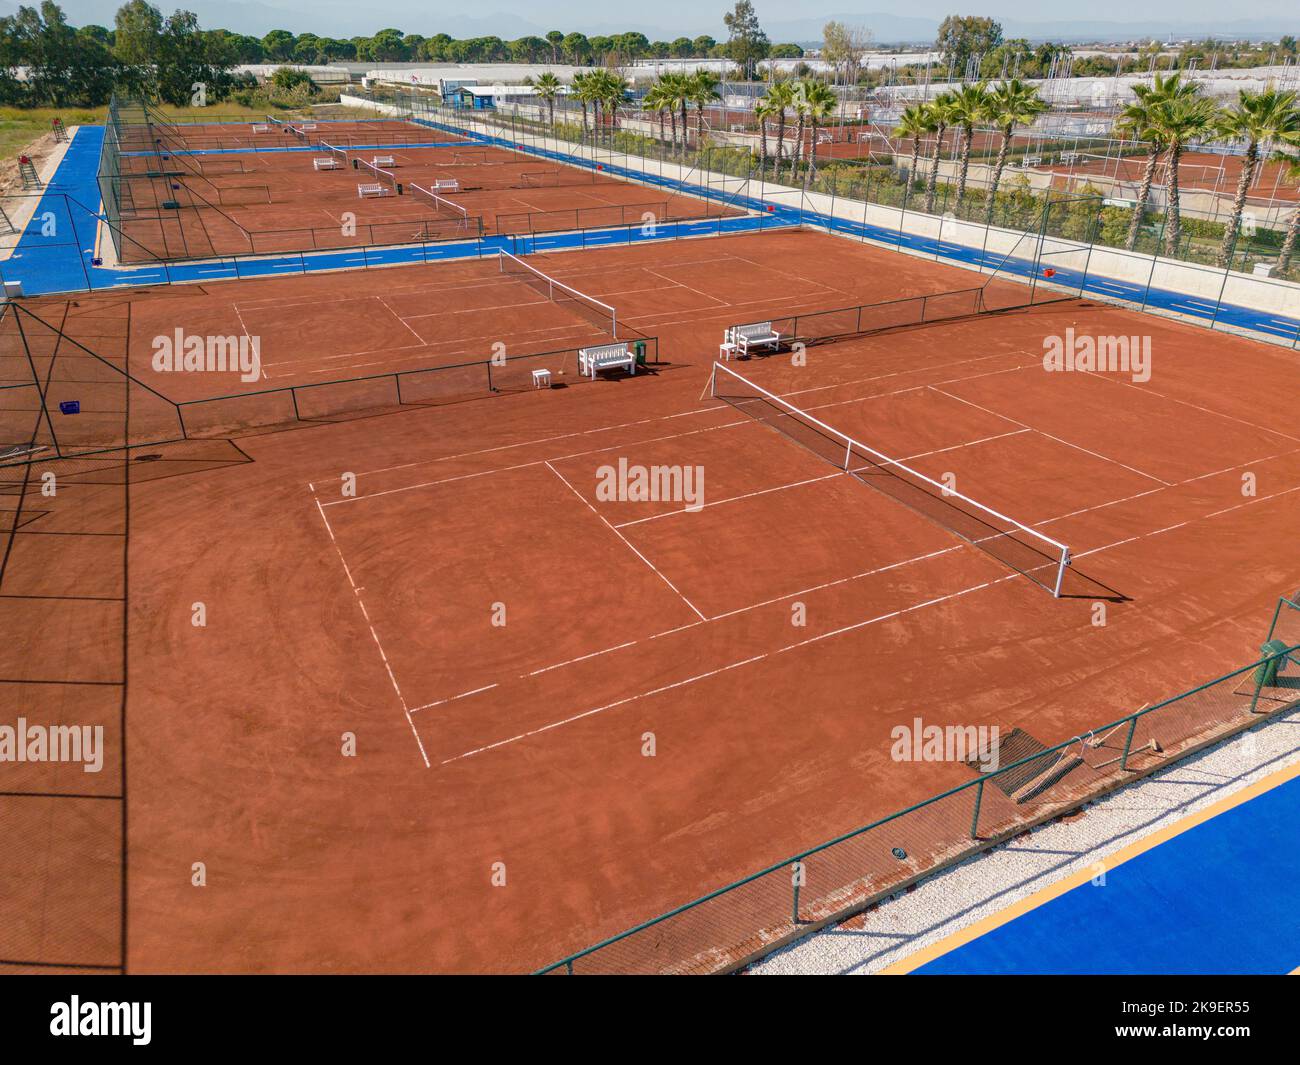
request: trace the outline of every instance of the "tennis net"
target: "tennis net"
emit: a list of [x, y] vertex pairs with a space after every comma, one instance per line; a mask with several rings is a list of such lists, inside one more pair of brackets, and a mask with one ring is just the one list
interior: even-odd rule
[[304, 143], [308, 143], [309, 139], [305, 132], [292, 125], [285, 124], [283, 129], [298, 140]]
[[617, 340], [617, 317], [615, 308], [550, 277], [508, 252], [499, 250], [500, 272], [521, 281], [547, 298], [599, 326]]
[[431, 190], [413, 183], [409, 185], [410, 191], [416, 194], [436, 211], [451, 214], [462, 220], [467, 224], [469, 216], [466, 208], [437, 194]]
[[952, 532], [1059, 597], [1066, 570], [1071, 561], [1069, 548], [1033, 529], [994, 510], [844, 434], [715, 361], [711, 393], [744, 414], [776, 430], [867, 485]]
[[398, 181], [394, 174], [360, 158], [354, 158], [352, 161], [354, 168], [360, 170], [393, 188], [400, 195], [402, 191], [402, 186]]
[[513, 187], [524, 188], [545, 188], [576, 185], [595, 184], [597, 173], [593, 170], [583, 170], [575, 168], [568, 172], [556, 170], [521, 172], [518, 177], [518, 183]]
[[349, 158], [347, 152], [343, 148], [337, 147], [321, 140], [317, 146], [322, 150], [328, 151], [336, 160], [346, 166]]
[[265, 116], [268, 123], [278, 126], [284, 126], [284, 121], [269, 114]]

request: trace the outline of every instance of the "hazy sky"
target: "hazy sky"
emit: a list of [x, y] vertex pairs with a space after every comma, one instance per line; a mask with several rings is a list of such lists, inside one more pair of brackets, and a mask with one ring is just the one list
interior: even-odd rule
[[[262, 32], [277, 25], [299, 32], [311, 29], [326, 35], [355, 34], [390, 26], [427, 35], [443, 30], [457, 36], [490, 32], [510, 39], [537, 27], [606, 31], [619, 26], [660, 28], [670, 35], [708, 33], [722, 37], [722, 14], [732, 6], [725, 0], [636, 0], [564, 0], [547, 4], [532, 0], [479, 0], [474, 5], [423, 0], [371, 0], [363, 5], [349, 0], [152, 0], [165, 14], [179, 6], [196, 12], [205, 27], [222, 26], [247, 32]], [[1283, 19], [1300, 29], [1296, 0], [1250, 0], [1224, 5], [1221, 0], [1096, 0], [1083, 4], [1027, 4], [1020, 0], [857, 0], [754, 0], [762, 23], [774, 25], [880, 12], [899, 18], [939, 19], [952, 12], [985, 14], [1020, 23], [1053, 23], [1087, 21], [1187, 23], [1192, 21], [1224, 23], [1245, 19]], [[121, 0], [61, 0], [73, 24], [92, 22], [110, 25]], [[17, 0], [0, 0], [0, 9], [11, 9]], [[23, 0], [34, 7], [38, 0]]]

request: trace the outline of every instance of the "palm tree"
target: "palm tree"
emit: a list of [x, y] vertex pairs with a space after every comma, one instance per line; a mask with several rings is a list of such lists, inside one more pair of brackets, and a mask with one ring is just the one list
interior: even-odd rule
[[1154, 126], [1166, 147], [1167, 191], [1165, 238], [1165, 254], [1172, 257], [1177, 251], [1181, 230], [1179, 172], [1181, 156], [1189, 143], [1212, 132], [1220, 112], [1213, 100], [1197, 95], [1188, 95], [1164, 102], [1154, 113]]
[[1148, 144], [1148, 154], [1134, 207], [1125, 246], [1129, 250], [1134, 249], [1149, 199], [1157, 165], [1165, 146], [1162, 140], [1162, 129], [1156, 119], [1158, 111], [1169, 101], [1196, 94], [1198, 90], [1194, 84], [1181, 82], [1181, 75], [1177, 73], [1167, 77], [1154, 73], [1152, 85], [1137, 84], [1132, 87], [1136, 100], [1125, 107], [1114, 127], [1122, 136]]
[[775, 109], [767, 97], [763, 96], [755, 101], [754, 111], [755, 117], [759, 124], [760, 142], [760, 177], [765, 178], [768, 153], [767, 120], [775, 114]]
[[[657, 118], [659, 129], [658, 137], [661, 142], [665, 139], [665, 118], [667, 113], [671, 113], [671, 105], [667, 99], [667, 95], [661, 83], [655, 82], [646, 93], [642, 100], [642, 107], [647, 111], [654, 113]], [[675, 144], [675, 114], [674, 116], [673, 127]]]
[[833, 118], [839, 105], [839, 98], [830, 87], [820, 82], [813, 82], [808, 85], [806, 92], [806, 111], [811, 130], [811, 146], [809, 158], [809, 178], [815, 178], [816, 172], [818, 126]]
[[[1277, 271], [1284, 274], [1289, 270], [1291, 261], [1297, 242], [1297, 235], [1300, 230], [1300, 203], [1297, 203], [1290, 216], [1284, 240], [1279, 253]], [[1287, 178], [1300, 185], [1300, 157], [1283, 154], [1278, 157], [1283, 163]]]
[[787, 111], [793, 104], [793, 90], [792, 83], [788, 81], [779, 81], [772, 84], [761, 99], [765, 102], [767, 108], [777, 116], [777, 144], [775, 158], [775, 180], [779, 181], [785, 152], [785, 135]]
[[704, 144], [703, 120], [703, 111], [706, 106], [721, 99], [718, 87], [720, 79], [710, 70], [702, 69], [695, 72], [689, 79], [687, 95], [691, 103], [695, 106], [697, 114], [697, 148]]
[[600, 143], [603, 133], [603, 127], [601, 114], [603, 101], [604, 85], [604, 70], [600, 69], [591, 72], [589, 77], [584, 86], [590, 103], [592, 107], [593, 123], [593, 143]]
[[595, 137], [598, 144], [604, 137], [604, 132], [610, 121], [610, 101], [615, 98], [615, 110], [620, 99], [622, 91], [626, 86], [626, 80], [605, 69], [598, 69], [590, 73], [584, 85], [593, 110]]
[[986, 212], [986, 223], [991, 224], [995, 208], [996, 196], [1005, 167], [1015, 128], [1019, 125], [1031, 125], [1038, 115], [1047, 110], [1048, 106], [1038, 95], [1037, 89], [1017, 79], [1013, 79], [999, 85], [989, 93], [987, 117], [1001, 132], [1001, 141], [990, 183]]
[[554, 73], [548, 71], [538, 75], [535, 79], [530, 76], [524, 79], [526, 84], [532, 85], [536, 90], [536, 95], [548, 108], [550, 125], [554, 128], [555, 122], [554, 114], [556, 98], [560, 92], [562, 87], [560, 80]]
[[791, 85], [791, 105], [796, 115], [796, 132], [792, 149], [791, 178], [795, 178], [803, 151], [804, 136], [808, 117], [808, 96], [810, 88], [818, 84], [810, 79], [800, 79]]
[[925, 213], [933, 214], [937, 190], [937, 181], [944, 136], [950, 122], [952, 93], [944, 92], [937, 95], [934, 101], [925, 106], [931, 132], [935, 134], [934, 146], [926, 186]]
[[611, 71], [605, 71], [602, 80], [602, 99], [609, 123], [611, 144], [617, 128], [619, 111], [625, 102], [629, 89], [629, 84], [627, 78]]
[[682, 72], [674, 76], [673, 88], [681, 122], [682, 140], [681, 152], [684, 159], [689, 147], [688, 107], [690, 103], [691, 85], [691, 77]]
[[894, 137], [900, 139], [912, 139], [911, 161], [908, 176], [909, 184], [915, 181], [917, 172], [921, 141], [931, 129], [923, 104], [914, 104], [906, 106], [900, 116], [898, 123], [892, 131]]
[[675, 148], [678, 143], [678, 113], [682, 114], [682, 150], [685, 150], [686, 133], [685, 116], [685, 100], [689, 78], [680, 72], [671, 72], [660, 75], [656, 84], [663, 107], [669, 113], [672, 131], [672, 143]]
[[583, 132], [584, 143], [588, 134], [588, 107], [593, 98], [592, 94], [593, 84], [592, 80], [595, 72], [576, 73], [573, 79], [573, 88], [582, 110]]
[[1216, 263], [1225, 269], [1230, 263], [1250, 187], [1259, 162], [1261, 143], [1270, 143], [1279, 147], [1294, 148], [1300, 145], [1300, 110], [1297, 106], [1297, 94], [1269, 88], [1257, 93], [1242, 89], [1235, 106], [1221, 112], [1216, 130], [1219, 135], [1236, 140], [1245, 140], [1247, 144], [1230, 220], [1225, 227], [1223, 239]]
[[985, 118], [989, 101], [988, 88], [983, 82], [977, 85], [962, 85], [950, 95], [949, 120], [958, 127], [960, 140], [959, 149], [960, 160], [958, 174], [956, 208], [960, 210], [965, 194], [975, 124]]

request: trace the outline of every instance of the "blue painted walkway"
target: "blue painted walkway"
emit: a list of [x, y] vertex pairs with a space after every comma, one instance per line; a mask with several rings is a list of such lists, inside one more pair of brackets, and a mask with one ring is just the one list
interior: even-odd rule
[[[806, 224], [945, 259], [956, 264], [999, 269], [1008, 274], [1028, 278], [1036, 268], [1032, 261], [987, 254], [982, 250], [791, 207], [752, 197], [727, 196], [697, 184], [607, 163], [577, 161], [563, 153], [543, 148], [526, 148], [507, 138], [475, 134], [433, 120], [419, 119], [417, 124], [470, 139], [454, 143], [501, 147], [566, 164], [601, 168], [609, 174], [755, 211], [753, 216], [662, 224], [652, 231], [638, 225], [534, 236], [492, 236], [479, 240], [397, 248], [370, 248], [251, 258], [239, 257], [137, 268], [109, 268], [92, 264], [98, 194], [95, 177], [104, 128], [80, 127], [47, 193], [66, 193], [72, 206], [60, 195], [47, 195], [10, 261], [0, 264], [0, 276], [22, 280], [28, 294], [184, 281], [206, 281], [480, 257], [504, 248], [518, 254], [698, 236], [743, 233]], [[1262, 332], [1300, 345], [1300, 319], [1110, 279], [1059, 267], [1051, 281], [1058, 287], [1132, 302], [1214, 323]], [[56, 219], [54, 235], [42, 234], [40, 218], [48, 210]], [[288, 147], [284, 151], [315, 151], [315, 147]]]
[[1103, 887], [1086, 882], [912, 970], [922, 974], [1283, 974], [1300, 968], [1300, 775], [1227, 809], [1108, 870]]

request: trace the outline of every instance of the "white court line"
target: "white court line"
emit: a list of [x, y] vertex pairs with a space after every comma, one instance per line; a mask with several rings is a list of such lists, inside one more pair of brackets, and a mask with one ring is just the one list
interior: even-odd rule
[[[856, 377], [851, 381], [840, 381], [832, 385], [816, 385], [812, 388], [776, 393], [787, 402], [794, 395], [808, 395], [817, 391], [846, 388], [850, 385], [864, 385], [872, 381], [884, 381], [892, 377], [901, 377], [909, 373], [919, 373], [919, 366], [871, 377]], [[880, 399], [930, 388], [928, 383], [923, 385], [911, 385], [907, 388], [865, 395], [852, 399], [839, 399], [832, 403], [824, 403], [802, 409], [808, 411], [819, 411], [845, 403], [862, 403], [870, 399]], [[983, 363], [985, 359], [1005, 359], [1012, 355], [1030, 355], [1030, 352], [1018, 349], [1014, 351], [996, 351], [991, 355], [980, 355], [973, 359], [958, 359], [956, 363], [943, 363], [923, 369], [946, 369], [972, 363]], [[975, 373], [969, 377], [949, 377], [942, 381], [935, 381], [935, 385], [952, 385], [962, 381], [974, 381], [981, 377], [991, 377], [1001, 373], [1014, 373], [1034, 367], [1034, 362], [1001, 369], [992, 369], [987, 373]], [[857, 352], [857, 358], [861, 358], [861, 352]], [[853, 354], [844, 358], [856, 358]]]
[[[562, 662], [557, 662], [521, 675], [522, 679], [588, 660], [645, 642], [669, 636], [705, 624], [739, 615], [787, 600], [885, 572], [961, 550], [967, 544], [959, 543], [951, 546], [804, 588], [785, 593], [770, 599], [751, 604], [653, 634], [647, 637], [582, 655]], [[498, 685], [489, 685], [466, 694], [474, 694]]]
[[472, 696], [495, 688], [499, 686], [499, 681], [484, 686], [415, 707], [409, 712], [413, 714], [434, 707]]
[[[1018, 578], [1015, 572], [952, 593], [834, 629], [770, 651], [665, 685], [602, 705], [442, 760], [441, 766], [507, 745], [609, 710], [717, 675], [724, 672], [853, 631], [961, 597]], [[1085, 557], [1193, 523], [1185, 522], [1153, 532], [1144, 533], [1079, 553], [1076, 558]], [[1300, 491], [1300, 485], [1267, 496], [1251, 499], [1205, 516], [1209, 518]]]
[[808, 485], [843, 476], [844, 471], [836, 470], [824, 475], [753, 491], [704, 503], [694, 507], [683, 507], [612, 525], [616, 530], [685, 513], [696, 513], [706, 508], [744, 500], [772, 493]]
[[528, 447], [620, 429], [633, 428], [649, 424], [702, 414], [716, 413], [724, 408], [713, 406], [678, 413], [572, 432], [562, 433], [544, 437], [428, 459], [415, 461], [358, 473], [357, 478], [443, 462], [454, 461], [521, 447]]
[[[590, 429], [572, 433], [566, 433], [531, 441], [504, 444], [490, 448], [480, 449], [453, 456], [444, 456], [434, 459], [405, 463], [395, 466], [367, 472], [372, 473], [377, 473], [423, 465], [465, 457], [487, 454], [509, 450], [513, 448], [527, 446], [539, 443], [553, 442], [553, 441], [593, 435], [593, 434], [610, 432], [619, 429], [663, 422], [678, 418], [687, 417], [693, 417], [698, 414], [708, 414], [720, 409], [715, 407], [705, 407], [669, 415], [659, 416], [623, 423], [619, 423], [608, 426], [597, 427]], [[1139, 493], [1135, 496], [1125, 497], [1122, 499], [1109, 501], [1105, 503], [1098, 504], [1092, 507], [1083, 508], [1054, 518], [1048, 519], [1042, 524], [1047, 524], [1068, 517], [1094, 510], [1102, 509], [1109, 506], [1117, 505], [1128, 500], [1150, 494], [1155, 494], [1163, 489], [1153, 489], [1147, 492]], [[529, 676], [548, 671], [566, 664], [569, 664], [591, 658], [630, 646], [639, 641], [632, 641], [628, 644], [620, 645], [614, 648], [609, 648], [581, 656], [566, 663], [558, 663], [536, 670], [529, 674], [524, 675]], [[727, 617], [736, 614], [741, 613], [767, 605], [802, 594], [807, 594], [807, 590], [803, 591], [793, 592], [759, 604], [755, 604], [722, 614], [718, 615], [717, 618]], [[696, 433], [713, 431], [715, 429], [721, 429], [730, 428], [742, 424], [747, 424], [749, 419], [744, 419], [739, 421], [726, 423], [722, 425], [715, 426], [711, 426], [701, 429], [690, 430], [684, 433], [671, 435], [666, 437], [652, 438], [656, 440], [673, 439], [679, 436], [685, 436], [692, 435]], [[702, 616], [698, 610], [695, 610], [696, 614], [700, 616], [701, 620], [671, 629], [664, 632], [656, 634], [646, 638], [647, 640], [654, 639], [690, 628], [714, 619], [707, 619]], [[575, 455], [581, 455], [597, 453], [613, 450], [623, 447], [636, 446], [653, 441], [636, 441], [631, 444], [623, 443], [614, 444], [586, 452], [575, 453]], [[852, 577], [841, 578], [835, 581], [830, 582], [826, 585], [817, 587], [828, 587], [832, 585], [842, 583], [853, 580], [862, 575], [857, 575]], [[963, 362], [976, 361], [981, 361], [987, 358], [995, 358], [1004, 356], [1013, 353], [998, 353], [993, 355], [983, 356], [975, 360], [962, 360]], [[462, 696], [456, 696], [451, 698], [459, 698], [482, 691], [488, 690], [497, 685], [489, 685], [483, 688], [476, 689], [472, 692], [462, 694]], [[956, 544], [951, 547], [931, 554], [940, 554], [959, 549], [964, 545]], [[539, 464], [541, 464], [541, 461], [521, 464], [521, 467], [508, 467], [505, 469], [512, 469]], [[1100, 548], [1090, 550], [1081, 554], [1077, 554], [1076, 557], [1082, 557], [1082, 554], [1093, 554], [1100, 550], [1104, 550], [1107, 548]], [[1006, 370], [995, 371], [992, 373], [1012, 372], [1025, 367], [1013, 367]], [[871, 397], [861, 397], [857, 399], [842, 401], [846, 403], [851, 402], [861, 402], [866, 399]], [[904, 565], [913, 560], [906, 560], [901, 563], [897, 563], [885, 568], [893, 568], [898, 565]], [[1016, 424], [1013, 419], [1006, 419], [1005, 416], [990, 411], [990, 413], [1000, 418], [1013, 421], [1013, 424]], [[1129, 538], [1118, 543], [1127, 543], [1140, 538], [1140, 536]], [[1034, 431], [1026, 426], [1019, 431]], [[1120, 381], [1115, 383], [1128, 385], [1128, 382]], [[1166, 482], [1160, 482], [1168, 487], [1174, 487]], [[900, 371], [898, 373], [914, 372], [910, 370]], [[968, 403], [970, 401], [961, 400], [961, 397], [949, 397], [955, 398]], [[1276, 433], [1276, 430], [1262, 430], [1264, 431]], [[1009, 574], [1007, 579], [1016, 576], [1013, 574]], [[918, 556], [918, 558], [924, 558], [932, 556]], [[462, 479], [458, 477], [456, 478], [450, 478], [450, 480]], [[884, 375], [887, 376], [897, 376], [897, 374]], [[559, 476], [558, 472], [552, 468], [552, 472], [555, 472]], [[1207, 475], [1199, 475], [1197, 479]], [[423, 746], [421, 743], [421, 750], [423, 755]], [[842, 381], [841, 385], [849, 383]], [[1208, 413], [1219, 413], [1217, 412], [1209, 411]], [[689, 601], [682, 597], [689, 605]], [[904, 391], [910, 391], [913, 389], [901, 390]], [[826, 387], [839, 387], [831, 385]], [[347, 565], [344, 561], [345, 571]], [[1268, 461], [1266, 460], [1253, 460], [1256, 461]], [[1098, 456], [1104, 459], [1106, 456]], [[928, 386], [917, 386], [920, 387], [930, 387]], [[495, 471], [484, 471], [487, 472], [497, 472]], [[471, 477], [477, 475], [467, 475]], [[361, 499], [367, 497], [357, 497]], [[1064, 444], [1069, 442], [1062, 441]], [[395, 679], [393, 684], [396, 686]], [[1006, 434], [1010, 436], [1015, 434]], [[1280, 436], [1285, 434], [1276, 434]], [[1273, 497], [1264, 497], [1268, 499]], [[1237, 508], [1228, 508], [1232, 510]], [[866, 571], [870, 573], [875, 571]], [[679, 597], [682, 594], [678, 592]], [[990, 376], [988, 375], [979, 375], [982, 376]], [[1185, 401], [1176, 401], [1179, 402], [1187, 402]], [[441, 483], [439, 482], [430, 482], [433, 483]], [[1107, 545], [1110, 546], [1118, 546], [1116, 545]], [[675, 587], [673, 590], [678, 591]], [[1194, 406], [1196, 404], [1188, 404]], [[391, 669], [390, 671], [390, 679], [391, 677]], [[427, 755], [426, 757], [426, 765], [427, 763]], [[651, 566], [652, 570], [655, 567]], [[695, 609], [692, 604], [692, 609]], [[1289, 452], [1284, 454], [1291, 454]], [[318, 500], [318, 507], [320, 505]], [[362, 608], [364, 610], [364, 604]]]
[[704, 615], [694, 605], [672, 582], [669, 578], [656, 567], [586, 499], [547, 461], [546, 465], [557, 478], [608, 528], [635, 554], [702, 620], [706, 620]]
[[613, 708], [678, 687], [686, 685], [768, 657], [767, 652], [755, 657], [721, 667], [715, 670], [676, 682], [651, 691], [637, 694], [572, 716], [488, 745], [443, 760], [439, 765], [444, 765], [512, 743], [536, 735]]
[[340, 503], [379, 498], [389, 495], [498, 473], [509, 472], [599, 454], [624, 448], [638, 447], [752, 423], [750, 419], [742, 418], [735, 421], [629, 443], [625, 442], [547, 458], [532, 460], [512, 466], [500, 467], [423, 482], [328, 502], [326, 507]]
[[953, 593], [845, 626], [757, 655], [647, 691], [635, 694], [507, 738], [473, 749], [443, 760], [439, 765], [445, 765], [522, 740], [633, 702], [695, 683], [776, 655], [944, 602], [1019, 576], [1013, 573]]
[[415, 727], [405, 699], [401, 691], [388, 658], [363, 602], [360, 597], [360, 592], [350, 571], [324, 510], [319, 501], [315, 500], [319, 513], [338, 556], [358, 604], [372, 636], [410, 728], [417, 742], [418, 747], [426, 768], [430, 768], [430, 762], [419, 734]]
[[715, 621], [731, 617], [780, 602], [798, 596], [802, 596], [870, 576], [881, 574], [917, 562], [927, 560], [960, 550], [968, 544], [964, 541], [953, 545], [930, 552], [829, 581], [738, 608], [712, 616], [708, 621]]
[[427, 341], [416, 332], [410, 325], [406, 318], [397, 313], [394, 309], [383, 296], [377, 296], [378, 302], [400, 323], [412, 334], [420, 345], [427, 346]]
[[[1174, 484], [1124, 463], [1039, 429], [1027, 426], [1040, 435], [1069, 447], [1073, 448], [1109, 463], [1114, 464], [1167, 487], [1173, 487]], [[979, 405], [962, 397], [951, 394], [933, 386], [928, 386], [939, 393], [1015, 424], [1024, 425], [1022, 422]]]
[[[820, 482], [845, 475], [846, 471], [838, 470], [825, 475], [753, 491], [709, 502], [696, 507], [684, 507], [617, 524], [615, 528], [623, 528], [686, 513], [696, 513], [705, 508], [744, 500], [759, 496]], [[894, 461], [906, 463], [921, 458], [948, 452], [994, 440], [1030, 432], [1027, 427], [902, 457]]]
[[1093, 371], [1094, 376], [1116, 385], [1136, 389], [1150, 395], [1157, 396], [1167, 401], [1188, 406], [1203, 413], [1239, 423], [1254, 429], [1300, 443], [1300, 437], [1294, 437], [1275, 429], [1268, 428], [1222, 412], [1213, 410], [1202, 405], [1157, 391], [1146, 385], [1139, 385], [1131, 381], [1127, 381], [1115, 375], [1105, 375], [1098, 371]]
[[[606, 654], [635, 645], [640, 641], [632, 640], [612, 647], [599, 650], [531, 671], [520, 675], [525, 678], [539, 675], [552, 670], [584, 661]], [[694, 622], [686, 627], [692, 627], [700, 622]]]
[[258, 359], [258, 363], [262, 379], [266, 379], [270, 376], [267, 372], [261, 358], [262, 353], [261, 349], [260, 336], [255, 345], [243, 318], [240, 308], [237, 304], [232, 303], [232, 307], [239, 321], [244, 336], [248, 338], [250, 345], [253, 345], [255, 353]]
[[1300, 449], [1294, 449], [1262, 458], [1253, 459], [1219, 470], [1204, 474], [1200, 474], [1186, 479], [1179, 484], [1189, 484], [1199, 480], [1215, 477], [1251, 466], [1259, 465], [1296, 454]]

